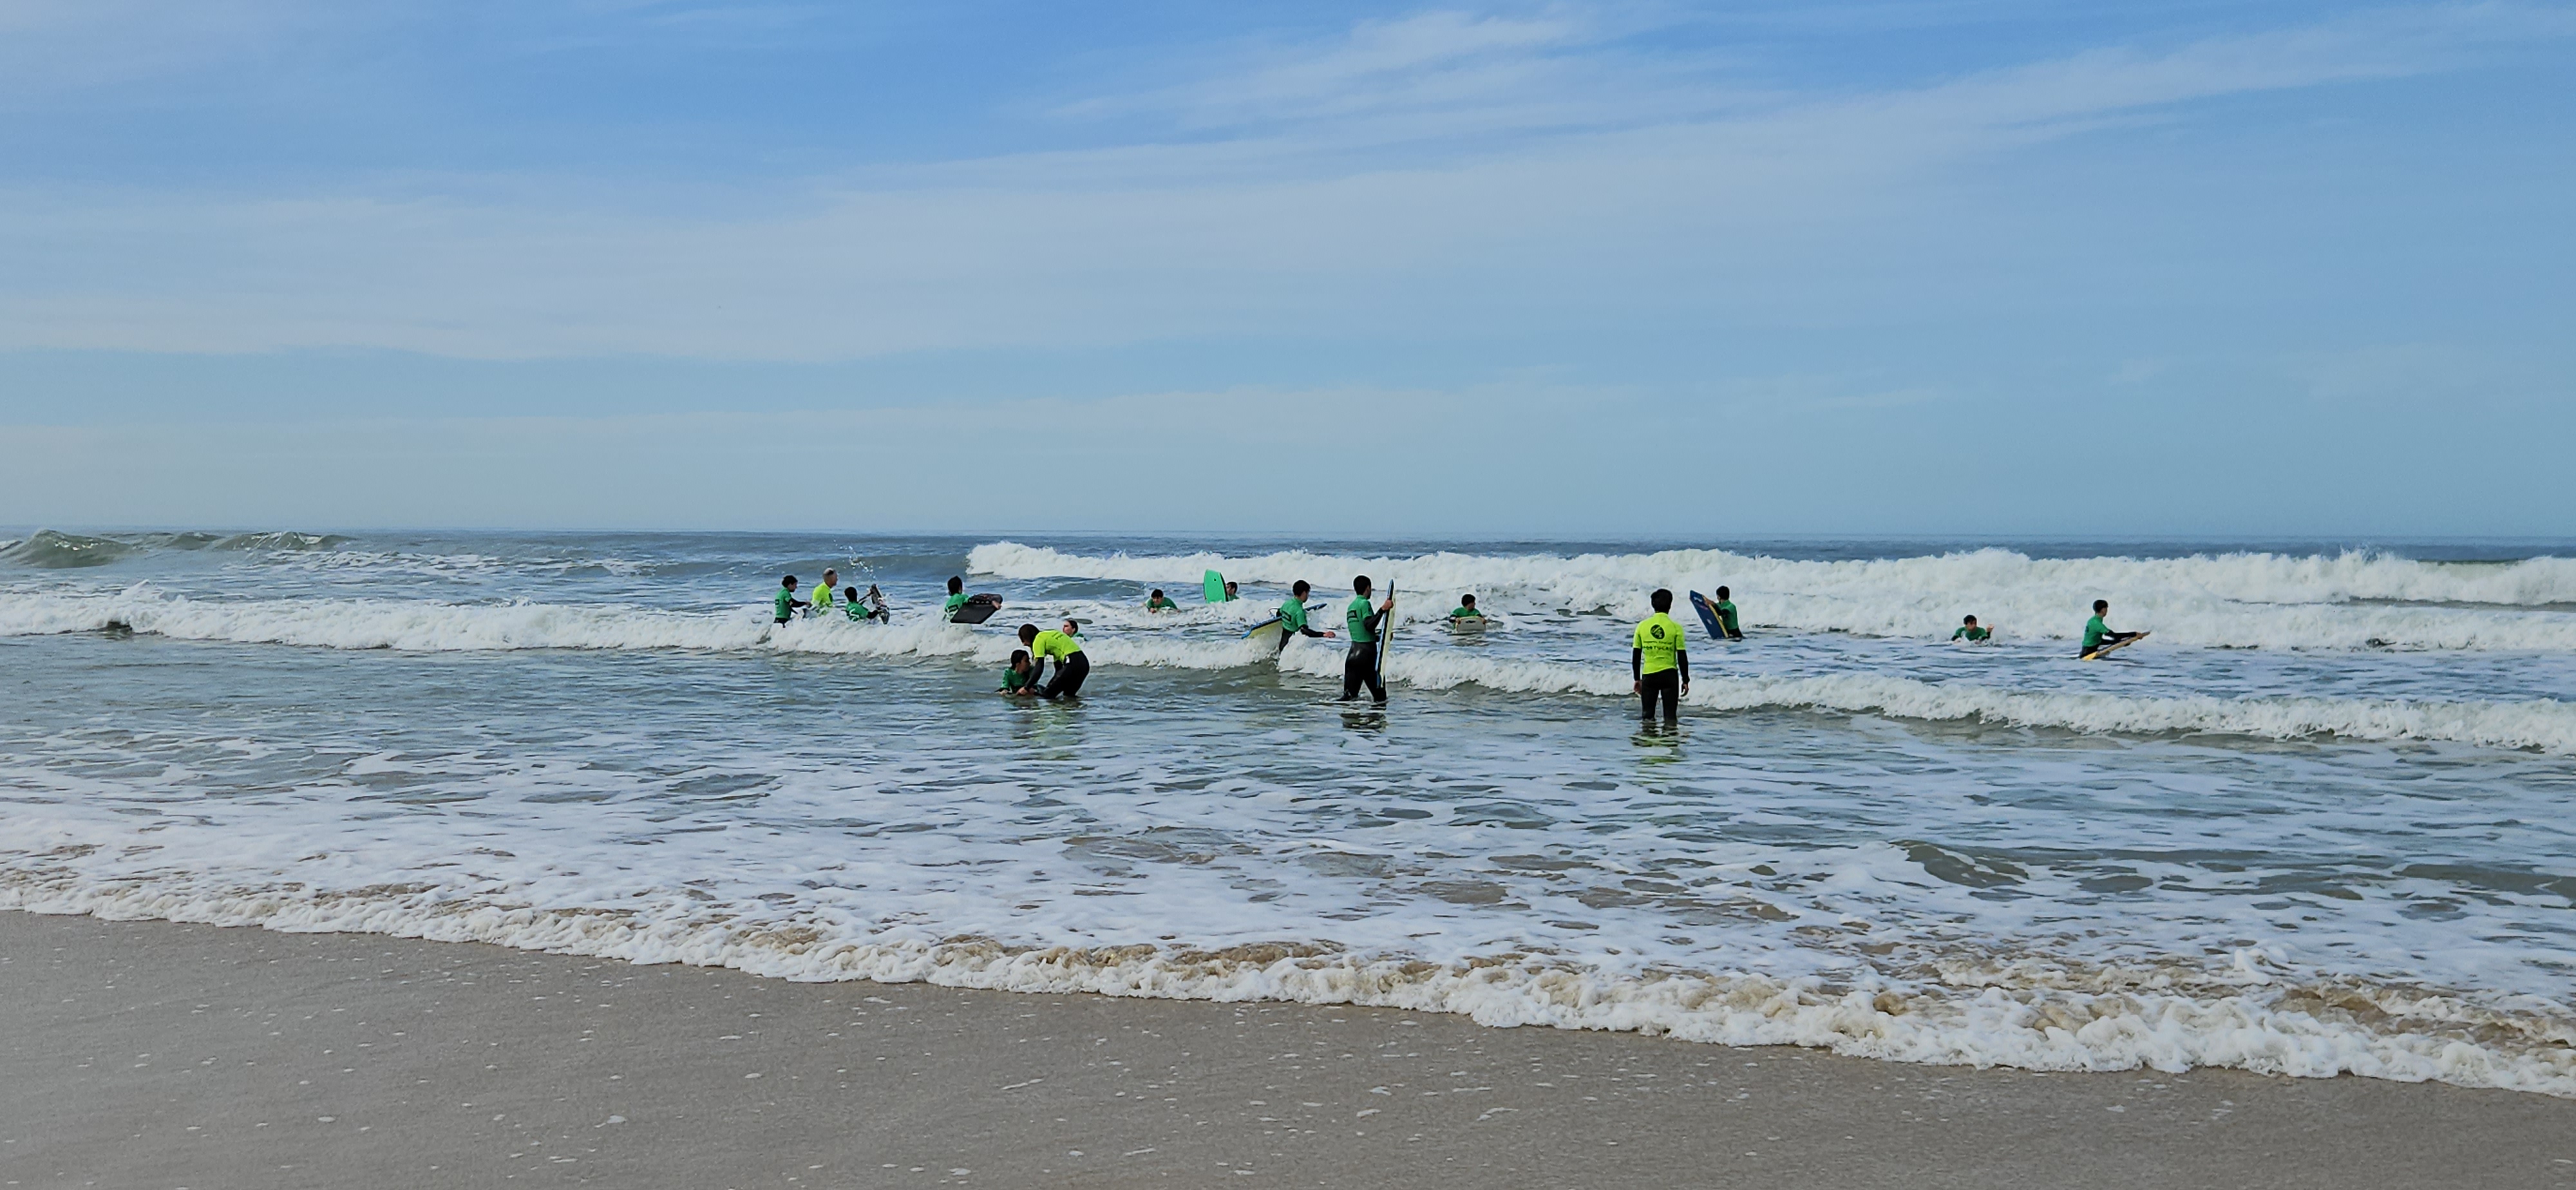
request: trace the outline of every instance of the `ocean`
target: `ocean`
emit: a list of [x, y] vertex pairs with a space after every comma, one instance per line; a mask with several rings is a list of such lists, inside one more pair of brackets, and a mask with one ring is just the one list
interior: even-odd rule
[[[1630, 1030], [1701, 1042], [1804, 1045], [1893, 1060], [2070, 1070], [2218, 1066], [2307, 1076], [2349, 1074], [2576, 1095], [2576, 548], [2567, 543], [1729, 541], [1664, 543], [596, 533], [65, 533], [19, 530], [0, 557], [0, 908], [477, 941], [809, 980], [876, 979], [1113, 995], [1365, 1003], [1461, 1013], [1488, 1024]], [[1341, 642], [1298, 639], [1277, 657], [1240, 637], [1305, 578], [1332, 629], [1358, 572], [1400, 590], [1385, 712], [1338, 705]], [[1710, 642], [1684, 607], [1694, 684], [1675, 731], [1642, 729], [1628, 687], [1628, 632], [1655, 587], [1706, 591], [1731, 586], [1747, 639]], [[994, 694], [1017, 625], [1080, 618], [1094, 670], [1079, 702], [1029, 704]], [[769, 619], [778, 576], [833, 567], [893, 602], [892, 623]], [[2072, 656], [2093, 598], [2148, 640], [2098, 663]], [[934, 614], [950, 574], [1007, 602], [979, 629]], [[1482, 633], [1444, 626], [1465, 591], [1495, 618]], [[1205, 569], [1242, 582], [1242, 602], [1203, 604]], [[1948, 643], [1966, 613], [1999, 630], [1991, 645]], [[1153, 586], [1183, 610], [1144, 613]]]

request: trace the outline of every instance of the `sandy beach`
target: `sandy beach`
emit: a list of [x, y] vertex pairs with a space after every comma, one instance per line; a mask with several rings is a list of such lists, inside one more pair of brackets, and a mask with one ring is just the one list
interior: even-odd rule
[[1638, 1186], [2576, 1186], [2576, 1101], [2367, 1079], [2295, 1080], [2223, 1071], [2048, 1074], [1880, 1063], [1799, 1050], [1725, 1048], [1637, 1036], [1481, 1027], [1460, 1018], [1368, 1009], [1025, 995], [913, 985], [791, 983], [714, 969], [656, 966], [364, 935], [317, 935], [0, 913], [0, 1184], [109, 1187], [1013, 1185]]

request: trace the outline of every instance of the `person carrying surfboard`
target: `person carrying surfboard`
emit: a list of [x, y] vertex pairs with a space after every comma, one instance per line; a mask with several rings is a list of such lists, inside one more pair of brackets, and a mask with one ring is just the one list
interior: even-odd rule
[[1036, 666], [1042, 668], [1050, 657], [1057, 661], [1053, 679], [1037, 691], [1041, 696], [1051, 699], [1077, 696], [1090, 667], [1079, 638], [1060, 630], [1041, 631], [1033, 624], [1022, 624], [1018, 633], [1020, 641], [1027, 646]]
[[1641, 697], [1643, 718], [1650, 723], [1655, 718], [1658, 701], [1662, 703], [1663, 719], [1666, 724], [1677, 723], [1679, 699], [1689, 692], [1689, 676], [1684, 627], [1669, 616], [1674, 597], [1669, 589], [1659, 589], [1650, 594], [1651, 615], [1637, 625], [1632, 634], [1632, 690]]
[[970, 597], [964, 590], [964, 581], [962, 576], [952, 576], [946, 583], [948, 594], [945, 601], [942, 614], [943, 619], [953, 618], [958, 609], [966, 603]]
[[1291, 634], [1317, 638], [1333, 638], [1338, 634], [1328, 630], [1315, 630], [1309, 624], [1305, 600], [1311, 592], [1311, 585], [1303, 579], [1293, 582], [1291, 595], [1279, 608], [1277, 616], [1281, 630], [1278, 639], [1278, 651], [1283, 652]]
[[1370, 600], [1372, 584], [1368, 576], [1362, 575], [1354, 579], [1355, 596], [1346, 607], [1346, 621], [1350, 642], [1345, 664], [1343, 701], [1353, 701], [1363, 683], [1369, 687], [1375, 704], [1383, 707], [1387, 699], [1378, 664], [1379, 634], [1394, 602], [1392, 595], [1372, 611]]
[[2106, 616], [2111, 604], [2106, 600], [2098, 599], [2092, 604], [2093, 614], [2085, 626], [2079, 656], [2088, 659], [2104, 651], [2107, 646], [2116, 646], [2143, 636], [2144, 632], [2116, 632], [2107, 627]]
[[1471, 593], [1460, 596], [1460, 605], [1449, 614], [1450, 621], [1483, 621], [1488, 617], [1478, 608], [1476, 596]]
[[1738, 619], [1737, 609], [1731, 601], [1730, 587], [1718, 586], [1715, 592], [1716, 596], [1713, 611], [1726, 638], [1730, 640], [1742, 640], [1743, 636]]

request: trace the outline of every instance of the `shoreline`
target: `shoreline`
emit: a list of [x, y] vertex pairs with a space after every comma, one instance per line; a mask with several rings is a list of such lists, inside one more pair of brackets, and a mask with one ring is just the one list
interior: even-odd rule
[[2216, 1069], [2081, 1074], [1901, 1064], [1783, 1047], [1733, 1047], [1617, 1033], [1481, 1026], [1456, 1016], [1391, 1009], [987, 991], [919, 984], [797, 983], [720, 968], [649, 965], [465, 943], [0, 912], [0, 1026], [12, 1077], [0, 1081], [0, 1184], [252, 1186], [605, 1184], [622, 1186], [1036, 1184], [1568, 1185], [1993, 1186], [1997, 1185], [2576, 1186], [2576, 1102], [2533, 1094], [2359, 1078], [2295, 1079]]

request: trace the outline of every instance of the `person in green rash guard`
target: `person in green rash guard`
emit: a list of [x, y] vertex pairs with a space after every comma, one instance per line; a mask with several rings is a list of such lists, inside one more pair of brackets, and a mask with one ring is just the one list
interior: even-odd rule
[[1223, 585], [1223, 602], [1231, 602], [1239, 599], [1238, 584], [1233, 581], [1226, 581]]
[[1362, 684], [1367, 685], [1377, 706], [1384, 706], [1387, 700], [1378, 665], [1379, 633], [1394, 601], [1391, 596], [1372, 611], [1370, 599], [1372, 583], [1366, 575], [1354, 578], [1355, 597], [1346, 605], [1346, 621], [1350, 642], [1345, 662], [1343, 702], [1354, 701]]
[[964, 590], [964, 582], [962, 576], [952, 576], [947, 582], [947, 595], [943, 608], [942, 619], [952, 618], [957, 610], [967, 602], [970, 597]]
[[824, 616], [835, 607], [838, 579], [837, 569], [827, 568], [823, 573], [820, 583], [816, 586], [808, 612], [808, 616]]
[[1309, 626], [1307, 608], [1305, 602], [1311, 591], [1311, 585], [1303, 579], [1293, 582], [1291, 596], [1280, 605], [1278, 613], [1282, 629], [1279, 638], [1278, 651], [1283, 652], [1292, 634], [1318, 638], [1332, 638], [1338, 634], [1328, 630], [1320, 631]]
[[890, 622], [890, 613], [885, 609], [882, 594], [873, 583], [863, 598], [855, 586], [845, 588], [843, 606], [847, 618], [852, 621], [875, 621]]
[[1737, 610], [1730, 597], [1730, 587], [1722, 585], [1716, 588], [1716, 599], [1713, 609], [1728, 640], [1742, 640], [1743, 635], [1739, 625]]
[[2105, 618], [2110, 607], [2108, 600], [2097, 599], [2092, 606], [2094, 613], [2085, 626], [2079, 656], [2091, 655], [2105, 645], [2138, 638], [2144, 633], [2119, 632], [2111, 630], [2107, 625]]
[[1658, 589], [1650, 595], [1651, 615], [1637, 625], [1632, 634], [1632, 690], [1641, 697], [1644, 720], [1652, 723], [1660, 700], [1665, 724], [1677, 723], [1679, 700], [1689, 692], [1689, 676], [1684, 629], [1668, 615], [1674, 598], [1668, 589]]
[[1028, 697], [1037, 695], [1036, 680], [1036, 669], [1029, 650], [1023, 649], [1013, 651], [1009, 666], [1003, 676], [1003, 684], [996, 692], [1017, 697]]
[[798, 609], [810, 606], [806, 601], [796, 598], [798, 579], [791, 574], [783, 577], [781, 587], [774, 596], [774, 618], [776, 624], [787, 624]]
[[1450, 613], [1449, 617], [1452, 621], [1469, 620], [1481, 621], [1488, 617], [1477, 607], [1476, 596], [1471, 593], [1461, 595], [1460, 605]]
[[1027, 647], [1035, 664], [1042, 667], [1048, 658], [1056, 659], [1055, 678], [1036, 692], [1045, 698], [1076, 697], [1090, 667], [1079, 638], [1059, 630], [1040, 631], [1034, 624], [1023, 624], [1018, 631], [1019, 640]]
[[1973, 615], [1964, 616], [1962, 625], [1954, 631], [1952, 641], [1984, 642], [1990, 640], [1992, 635], [1990, 630], [1980, 625], [1977, 617]]
[[1178, 604], [1166, 597], [1162, 589], [1152, 589], [1144, 610], [1152, 613], [1180, 611]]

